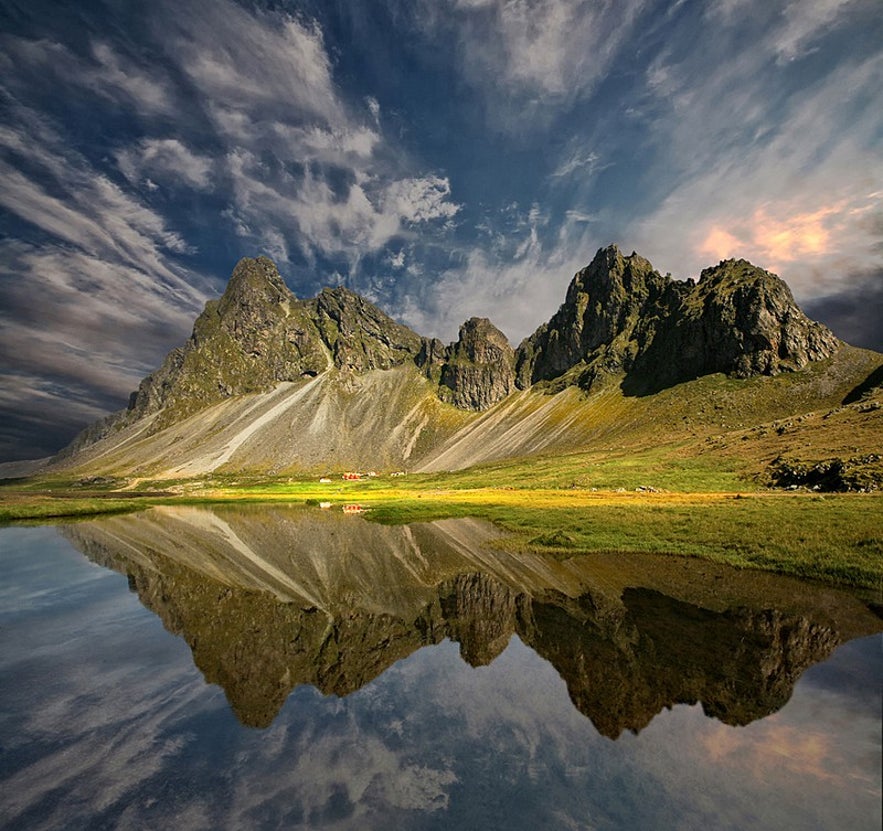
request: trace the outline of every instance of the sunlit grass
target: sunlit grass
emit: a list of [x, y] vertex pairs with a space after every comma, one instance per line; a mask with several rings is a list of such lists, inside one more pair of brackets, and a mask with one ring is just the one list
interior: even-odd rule
[[64, 519], [130, 512], [146, 507], [144, 502], [130, 499], [54, 498], [37, 495], [31, 495], [24, 498], [12, 498], [6, 495], [0, 501], [0, 525], [18, 521], [34, 521]]
[[389, 524], [468, 516], [494, 521], [506, 534], [499, 544], [513, 551], [531, 551], [559, 557], [621, 551], [689, 556], [880, 591], [883, 584], [883, 494], [825, 494], [772, 492], [738, 476], [734, 465], [721, 464], [721, 459], [682, 453], [683, 445], [671, 445], [639, 452], [582, 453], [485, 465], [459, 472], [371, 478], [350, 482], [335, 476], [323, 484], [317, 474], [302, 477], [216, 476], [203, 480], [138, 482], [138, 497], [127, 498], [126, 490], [81, 495], [65, 480], [34, 482], [30, 488], [0, 488], [0, 522], [83, 516], [136, 509], [154, 504], [207, 504], [237, 502], [331, 503], [336, 507], [356, 503], [369, 509], [368, 518]]

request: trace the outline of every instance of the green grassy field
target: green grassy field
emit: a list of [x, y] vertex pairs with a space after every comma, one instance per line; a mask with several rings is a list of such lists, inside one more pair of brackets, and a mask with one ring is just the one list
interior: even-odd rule
[[683, 445], [675, 444], [634, 452], [577, 453], [559, 457], [525, 459], [480, 466], [459, 472], [371, 478], [349, 483], [336, 476], [330, 483], [320, 483], [317, 475], [283, 478], [219, 476], [203, 480], [139, 482], [137, 492], [116, 489], [112, 481], [90, 490], [59, 479], [0, 486], [0, 522], [53, 520], [132, 510], [156, 504], [206, 504], [236, 502], [330, 502], [336, 507], [356, 503], [369, 509], [368, 518], [387, 524], [464, 516], [482, 517], [499, 525], [506, 534], [498, 543], [514, 551], [534, 551], [559, 558], [620, 550], [695, 557], [882, 592], [883, 584], [883, 493], [821, 494], [804, 491], [772, 491], [740, 473], [739, 460], [717, 454], [685, 453]]

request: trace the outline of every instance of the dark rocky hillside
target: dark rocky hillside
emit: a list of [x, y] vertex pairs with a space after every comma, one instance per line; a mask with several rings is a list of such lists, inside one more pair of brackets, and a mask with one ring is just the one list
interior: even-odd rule
[[591, 264], [574, 276], [561, 309], [513, 352], [504, 334], [485, 318], [473, 318], [462, 325], [458, 341], [446, 347], [439, 341], [422, 338], [347, 288], [325, 288], [316, 298], [299, 301], [285, 285], [272, 261], [264, 257], [239, 261], [222, 298], [207, 304], [186, 344], [170, 353], [160, 368], [142, 381], [130, 404], [127, 421], [163, 410], [153, 427], [159, 429], [227, 397], [271, 390], [276, 383], [314, 376], [332, 367], [357, 373], [415, 362], [438, 385], [441, 398], [464, 410], [485, 410], [508, 396], [516, 388], [556, 379], [590, 388], [600, 377], [624, 375], [626, 388], [653, 391], [704, 374], [722, 372], [740, 377], [797, 369], [833, 354], [840, 342], [823, 326], [808, 319], [797, 307], [787, 286], [775, 276], [742, 260], [726, 261], [702, 272], [699, 283], [664, 278], [640, 255], [624, 256], [614, 244], [597, 252]]
[[225, 398], [246, 393], [269, 391], [278, 383], [316, 376], [332, 366], [357, 372], [391, 368], [416, 357], [422, 340], [406, 327], [400, 325], [358, 295], [344, 288], [326, 289], [312, 300], [298, 300], [283, 282], [271, 260], [263, 257], [240, 260], [221, 299], [208, 302], [185, 346], [170, 353], [159, 370], [145, 379], [133, 397], [128, 411], [137, 418], [164, 408], [156, 427], [171, 423]]
[[774, 275], [743, 260], [728, 260], [702, 272], [699, 281], [674, 281], [658, 273], [647, 260], [634, 253], [625, 257], [615, 245], [599, 250], [589, 266], [576, 274], [557, 313], [519, 346], [517, 356], [517, 382], [522, 389], [540, 381], [558, 381], [558, 386], [576, 382], [586, 390], [605, 378], [622, 378], [625, 392], [653, 392], [702, 375], [720, 372], [737, 377], [768, 375], [798, 369], [833, 355], [841, 343], [826, 327], [807, 318], [797, 306], [786, 284]]
[[441, 367], [440, 380], [442, 396], [458, 407], [473, 410], [485, 410], [508, 396], [515, 388], [515, 354], [504, 334], [487, 319], [473, 317], [460, 327], [458, 340], [446, 350], [444, 362]]

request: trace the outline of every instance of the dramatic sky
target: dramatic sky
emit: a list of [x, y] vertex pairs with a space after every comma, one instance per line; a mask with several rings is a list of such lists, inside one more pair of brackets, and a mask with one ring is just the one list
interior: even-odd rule
[[855, 344], [883, 349], [883, 16], [879, 0], [271, 0], [106, 0], [0, 0], [0, 460], [48, 455], [88, 422], [125, 404], [130, 390], [184, 339], [206, 299], [220, 294], [238, 257], [269, 254], [297, 296], [311, 297], [324, 285], [347, 284], [422, 334], [453, 340], [462, 320], [487, 315], [516, 343], [555, 311], [574, 272], [610, 241], [645, 255], [661, 271], [683, 279], [726, 257], [742, 256], [785, 277], [803, 308]]

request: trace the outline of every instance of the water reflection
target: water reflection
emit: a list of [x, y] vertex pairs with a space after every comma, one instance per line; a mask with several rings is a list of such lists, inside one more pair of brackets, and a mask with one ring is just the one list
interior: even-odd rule
[[92, 561], [124, 573], [143, 604], [187, 642], [205, 679], [222, 687], [238, 720], [251, 727], [268, 728], [293, 689], [304, 684], [341, 697], [354, 692], [421, 647], [450, 639], [459, 643], [461, 657], [474, 667], [491, 663], [515, 636], [555, 667], [577, 709], [610, 739], [645, 728], [658, 713], [677, 704], [701, 703], [705, 714], [729, 725], [745, 725], [783, 707], [804, 669], [826, 658], [839, 643], [880, 630], [881, 622], [858, 599], [836, 590], [700, 562], [636, 555], [603, 555], [560, 561], [537, 556], [514, 556], [494, 544], [495, 528], [476, 520], [448, 520], [394, 528], [300, 507], [252, 507], [203, 509], [174, 507], [71, 525], [62, 533]]

